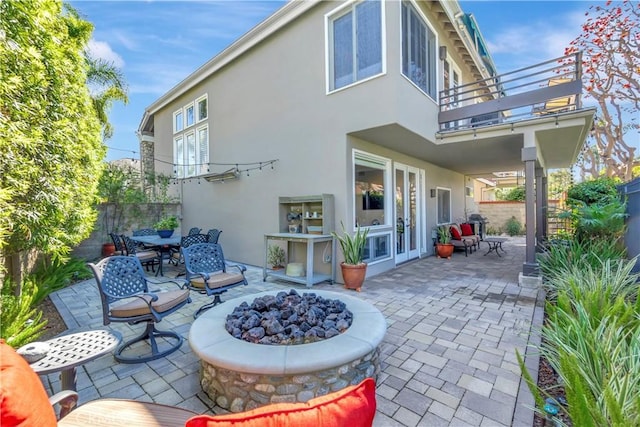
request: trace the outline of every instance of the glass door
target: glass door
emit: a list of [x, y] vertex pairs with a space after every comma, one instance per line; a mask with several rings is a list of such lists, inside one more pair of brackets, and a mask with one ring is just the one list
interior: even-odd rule
[[399, 263], [419, 257], [419, 249], [420, 224], [421, 224], [419, 207], [421, 204], [419, 186], [419, 169], [399, 164], [395, 164], [395, 183], [394, 187], [395, 191], [395, 249], [396, 263]]

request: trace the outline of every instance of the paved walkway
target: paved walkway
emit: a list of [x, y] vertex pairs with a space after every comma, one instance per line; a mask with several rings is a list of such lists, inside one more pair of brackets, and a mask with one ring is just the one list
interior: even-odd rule
[[[531, 426], [533, 421], [532, 398], [520, 376], [515, 350], [525, 353], [531, 330], [540, 326], [543, 317], [541, 292], [518, 286], [518, 275], [524, 259], [524, 239], [515, 238], [504, 244], [505, 254], [499, 259], [494, 252], [485, 256], [487, 244], [469, 257], [457, 251], [451, 260], [430, 257], [410, 262], [390, 271], [367, 280], [359, 295], [338, 285], [322, 284], [315, 287], [355, 295], [377, 306], [388, 321], [388, 330], [381, 347], [382, 371], [377, 380], [377, 413], [373, 426]], [[201, 413], [223, 413], [202, 391], [199, 382], [199, 361], [186, 342], [193, 313], [207, 298], [193, 293], [193, 302], [161, 322], [160, 328], [179, 331], [186, 339], [181, 349], [162, 359], [143, 364], [118, 364], [109, 354], [78, 368], [78, 390], [81, 403], [102, 397], [128, 398], [180, 406]], [[70, 330], [103, 328], [100, 302], [94, 280], [89, 280], [57, 292], [51, 296]], [[262, 281], [262, 270], [251, 266], [248, 272], [249, 286], [231, 289], [223, 297], [228, 300], [246, 294], [275, 289], [306, 289], [288, 282]], [[137, 335], [139, 328], [117, 323], [106, 327], [120, 331], [126, 338]], [[49, 391], [59, 391], [58, 374], [42, 377]], [[531, 371], [537, 372], [537, 358], [533, 354], [526, 359]]]

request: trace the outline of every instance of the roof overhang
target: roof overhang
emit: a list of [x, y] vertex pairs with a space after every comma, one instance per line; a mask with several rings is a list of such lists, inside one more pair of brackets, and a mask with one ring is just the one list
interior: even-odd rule
[[595, 109], [591, 108], [549, 116], [539, 117], [512, 123], [495, 125], [437, 134], [431, 141], [396, 123], [350, 132], [349, 135], [362, 139], [417, 158], [447, 169], [467, 175], [481, 175], [498, 171], [519, 170], [523, 168], [522, 149], [525, 145], [525, 134], [531, 134], [537, 148], [539, 165], [547, 169], [569, 167], [574, 163], [592, 127]]

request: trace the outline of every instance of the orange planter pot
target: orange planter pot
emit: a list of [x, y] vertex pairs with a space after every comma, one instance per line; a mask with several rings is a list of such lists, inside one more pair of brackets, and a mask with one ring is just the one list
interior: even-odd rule
[[367, 265], [366, 263], [362, 263], [357, 265], [347, 264], [343, 262], [341, 265], [343, 280], [344, 278], [345, 288], [350, 289], [354, 289], [359, 292], [360, 292], [363, 283], [365, 278]]
[[115, 251], [115, 245], [112, 243], [106, 243], [102, 245], [102, 256], [104, 257], [108, 257], [113, 255]]
[[436, 246], [436, 252], [438, 257], [441, 258], [445, 258], [450, 259], [454, 250], [454, 246], [451, 244], [444, 244], [438, 243]]

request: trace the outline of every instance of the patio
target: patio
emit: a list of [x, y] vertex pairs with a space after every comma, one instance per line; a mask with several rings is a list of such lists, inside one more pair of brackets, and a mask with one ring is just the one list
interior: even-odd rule
[[[310, 289], [288, 282], [262, 281], [262, 268], [248, 267], [247, 277], [249, 285], [228, 290], [223, 300], [269, 290], [294, 288], [300, 291], [319, 289], [330, 290], [358, 297], [378, 307], [387, 320], [388, 331], [381, 345], [382, 370], [377, 382], [377, 411], [374, 426], [510, 426], [531, 426], [533, 421], [532, 398], [520, 376], [515, 353], [516, 348], [524, 355], [528, 340], [537, 340], [537, 335], [530, 336], [531, 330], [540, 326], [543, 318], [543, 292], [518, 286], [518, 274], [521, 270], [525, 247], [524, 238], [515, 237], [504, 243], [505, 252], [500, 259], [494, 253], [484, 256], [488, 247], [483, 244], [480, 250], [466, 257], [458, 252], [449, 260], [430, 257], [410, 262], [366, 281], [361, 293], [345, 290], [341, 285], [319, 284]], [[79, 367], [77, 383], [81, 403], [103, 397], [127, 398], [180, 406], [200, 413], [223, 412], [202, 391], [199, 381], [200, 362], [191, 350], [187, 339], [194, 312], [208, 297], [192, 293], [193, 302], [160, 323], [159, 328], [178, 331], [186, 340], [179, 350], [162, 359], [143, 364], [118, 364], [110, 354]], [[88, 280], [52, 294], [51, 297], [71, 331], [103, 328], [100, 301], [94, 280]], [[141, 328], [120, 324], [112, 324], [108, 326], [128, 338]], [[60, 389], [58, 373], [43, 378], [49, 392]], [[538, 359], [533, 354], [526, 363], [536, 376]], [[176, 274], [168, 268], [165, 274], [169, 277]]]

